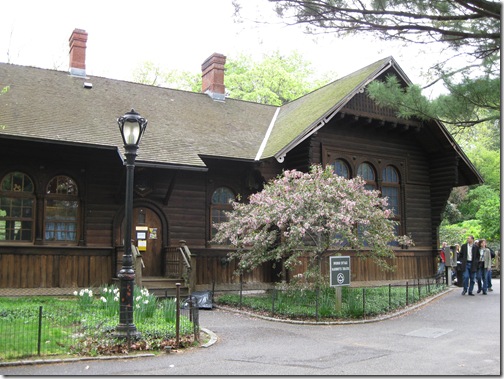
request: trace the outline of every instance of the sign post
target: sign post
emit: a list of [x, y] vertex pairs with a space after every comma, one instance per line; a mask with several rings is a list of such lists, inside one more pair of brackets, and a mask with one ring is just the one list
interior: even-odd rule
[[350, 285], [351, 272], [350, 267], [350, 256], [329, 256], [330, 262], [330, 286], [335, 287], [336, 301], [336, 305], [335, 307], [337, 312], [340, 312], [342, 308], [342, 295], [341, 286]]

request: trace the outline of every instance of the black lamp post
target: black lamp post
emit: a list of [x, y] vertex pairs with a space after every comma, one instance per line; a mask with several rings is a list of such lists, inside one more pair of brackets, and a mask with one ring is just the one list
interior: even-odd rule
[[134, 293], [135, 271], [133, 265], [133, 261], [131, 240], [133, 197], [134, 171], [134, 165], [137, 154], [138, 146], [147, 126], [147, 120], [132, 109], [132, 110], [117, 120], [124, 144], [126, 161], [126, 185], [125, 210], [124, 251], [122, 262], [122, 267], [118, 274], [120, 282], [120, 316], [119, 324], [116, 328], [116, 336], [128, 338], [139, 336], [133, 319], [134, 303]]

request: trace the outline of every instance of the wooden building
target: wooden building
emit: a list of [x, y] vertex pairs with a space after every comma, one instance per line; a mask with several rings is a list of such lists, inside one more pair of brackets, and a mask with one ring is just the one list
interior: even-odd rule
[[[179, 280], [184, 274], [192, 289], [209, 289], [212, 285], [231, 286], [241, 280], [234, 275], [235, 263], [225, 259], [230, 247], [212, 244], [212, 223], [218, 221], [229, 206], [227, 201], [239, 194], [244, 199], [263, 188], [263, 184], [286, 169], [307, 170], [312, 163], [334, 164], [338, 172], [349, 177], [360, 175], [391, 199], [402, 234], [411, 234], [416, 246], [405, 250], [396, 248], [395, 272], [385, 273], [377, 269], [370, 260], [361, 261], [352, 254], [352, 280], [408, 279], [434, 275], [440, 218], [452, 187], [482, 183], [481, 177], [443, 125], [434, 121], [406, 120], [397, 118], [394, 112], [377, 107], [366, 95], [365, 88], [371, 82], [395, 74], [405, 86], [410, 81], [392, 57], [380, 60], [283, 106], [278, 107], [226, 98], [224, 84], [225, 55], [213, 54], [202, 65], [203, 88], [201, 94], [85, 75], [86, 32], [76, 28], [70, 38], [70, 71], [58, 71], [0, 63], [0, 88], [8, 86], [9, 90], [0, 96], [0, 288], [63, 287], [96, 287], [116, 279], [124, 244], [122, 228], [124, 215], [125, 174], [122, 140], [115, 120], [133, 108], [150, 122], [138, 152], [134, 179], [133, 244], [145, 240], [143, 284], [162, 288], [170, 279]], [[272, 283], [278, 281], [278, 269], [268, 264], [242, 276], [245, 283]], [[192, 253], [190, 271], [186, 273], [178, 246], [183, 240]]]

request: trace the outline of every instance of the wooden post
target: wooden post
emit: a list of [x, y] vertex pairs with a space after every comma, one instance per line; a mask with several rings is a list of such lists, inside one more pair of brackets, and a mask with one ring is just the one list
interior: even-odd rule
[[341, 312], [342, 310], [342, 288], [341, 286], [337, 286], [336, 288], [335, 286], [335, 296], [336, 298], [335, 309], [337, 312]]
[[[335, 308], [336, 312], [341, 312], [342, 310], [342, 287], [340, 286], [336, 286], [335, 289]], [[334, 255], [338, 256], [341, 256], [341, 253], [337, 253]], [[329, 273], [331, 273], [331, 265], [329, 265]]]

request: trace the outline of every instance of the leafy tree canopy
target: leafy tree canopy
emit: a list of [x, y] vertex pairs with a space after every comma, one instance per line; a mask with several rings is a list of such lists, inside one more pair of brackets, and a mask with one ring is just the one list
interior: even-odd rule
[[[314, 72], [309, 62], [303, 59], [298, 52], [293, 52], [289, 55], [285, 56], [276, 51], [265, 55], [259, 62], [254, 61], [251, 56], [242, 54], [235, 58], [228, 58], [225, 67], [225, 86], [230, 98], [239, 99], [273, 105], [281, 105], [297, 98], [329, 82], [330, 73], [314, 78]], [[151, 62], [145, 62], [134, 71], [134, 81], [147, 84], [196, 92], [201, 92], [201, 73], [193, 73], [175, 70], [165, 71]]]
[[[434, 1], [414, 0], [268, 0], [274, 4], [278, 14], [286, 23], [305, 25], [309, 33], [332, 33], [338, 36], [369, 33], [386, 41], [401, 41], [407, 44], [434, 44], [445, 47], [443, 53], [430, 70], [434, 79], [427, 87], [439, 81], [443, 82], [449, 93], [431, 102], [421, 94], [422, 88], [415, 86], [403, 91], [397, 82], [376, 83], [369, 87], [370, 94], [384, 105], [394, 107], [401, 116], [439, 119], [444, 122], [462, 127], [469, 127], [487, 120], [498, 120], [500, 109], [500, 81], [501, 5], [499, 1], [477, 0], [438, 0]], [[238, 14], [240, 7], [240, 0], [234, 0]]]

